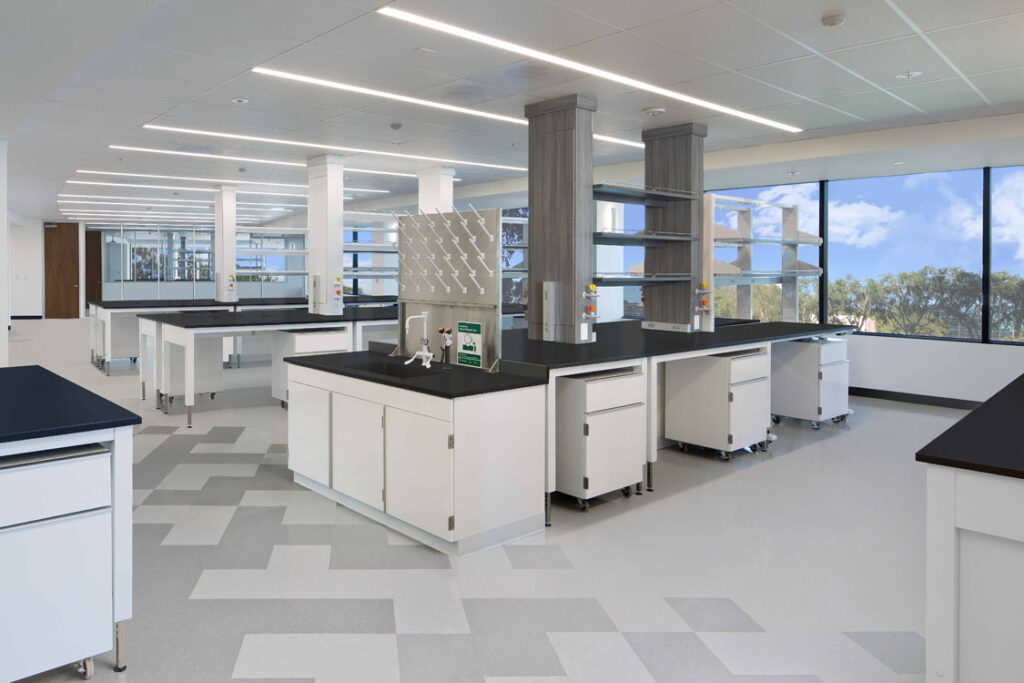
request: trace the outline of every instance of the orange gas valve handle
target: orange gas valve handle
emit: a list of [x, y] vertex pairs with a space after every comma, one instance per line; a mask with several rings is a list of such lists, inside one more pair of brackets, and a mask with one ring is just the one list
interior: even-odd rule
[[708, 300], [705, 299], [701, 301], [701, 303], [703, 306], [707, 306], [708, 304]]
[[588, 310], [592, 312], [596, 311], [596, 306], [592, 305], [591, 304], [588, 308]]

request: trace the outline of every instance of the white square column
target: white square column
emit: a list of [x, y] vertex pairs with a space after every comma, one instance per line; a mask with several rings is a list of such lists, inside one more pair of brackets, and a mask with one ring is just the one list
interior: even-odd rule
[[215, 195], [215, 266], [216, 300], [220, 302], [236, 302], [238, 298], [236, 278], [236, 231], [237, 227], [236, 212], [236, 187], [222, 186]]
[[316, 314], [335, 315], [343, 313], [344, 245], [344, 186], [342, 157], [335, 155], [322, 155], [308, 159], [308, 189], [307, 214], [308, 226], [307, 239], [309, 282], [309, 311]]
[[454, 184], [454, 170], [450, 168], [437, 167], [421, 170], [417, 173], [418, 177], [418, 207], [424, 213], [442, 212], [443, 213], [452, 211], [454, 204], [453, 190]]
[[8, 185], [7, 156], [7, 140], [0, 140], [0, 367], [5, 367], [9, 365], [9, 343], [11, 275], [9, 244], [8, 197], [7, 190]]

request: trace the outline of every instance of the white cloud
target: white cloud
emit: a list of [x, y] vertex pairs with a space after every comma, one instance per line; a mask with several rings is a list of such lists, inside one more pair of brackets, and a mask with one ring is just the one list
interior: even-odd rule
[[982, 235], [982, 221], [980, 201], [972, 202], [953, 191], [947, 184], [940, 185], [940, 192], [946, 200], [946, 205], [938, 212], [937, 222], [956, 238], [976, 240]]
[[905, 216], [904, 211], [869, 203], [862, 200], [853, 203], [829, 202], [829, 241], [861, 248], [873, 248], [885, 240], [892, 228], [896, 227]]
[[1018, 170], [1007, 176], [995, 184], [992, 193], [992, 238], [995, 243], [1016, 244], [1015, 259], [1024, 262], [1024, 170]]

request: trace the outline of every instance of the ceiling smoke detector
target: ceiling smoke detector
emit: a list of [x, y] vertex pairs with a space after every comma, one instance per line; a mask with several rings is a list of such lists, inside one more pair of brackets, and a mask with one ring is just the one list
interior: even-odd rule
[[796, 176], [801, 175], [802, 172], [797, 170], [789, 170], [791, 171], [787, 171], [787, 175], [790, 176]]
[[836, 28], [840, 26], [844, 23], [846, 18], [844, 14], [840, 12], [827, 14], [821, 17], [821, 24], [826, 27], [831, 28]]
[[895, 78], [908, 80], [917, 78], [923, 75], [922, 71], [910, 70], [896, 74]]
[[665, 113], [666, 109], [663, 107], [647, 107], [642, 110], [642, 113], [649, 117], [655, 117]]
[[231, 103], [238, 105], [244, 105], [249, 103], [250, 101], [249, 99], [241, 97], [238, 97], [231, 99]]
[[400, 122], [394, 122], [390, 124], [390, 128], [395, 131], [400, 130], [403, 126], [404, 125]]

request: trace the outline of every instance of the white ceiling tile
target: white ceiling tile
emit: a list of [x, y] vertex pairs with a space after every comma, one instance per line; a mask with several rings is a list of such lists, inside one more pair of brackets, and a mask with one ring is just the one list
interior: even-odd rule
[[1024, 12], [1020, 0], [895, 0], [898, 7], [905, 12], [914, 23], [925, 32], [1013, 14]]
[[341, 25], [362, 15], [366, 10], [353, 5], [327, 0], [291, 0], [284, 2], [277, 0], [219, 0], [212, 2], [205, 0], [163, 0], [162, 6], [185, 14], [228, 23], [268, 33], [304, 41], [311, 40], [333, 27]]
[[[399, 0], [390, 5], [396, 8], [531, 47], [539, 50], [554, 51], [613, 33], [617, 30], [605, 24], [583, 17], [576, 13], [538, 0], [453, 0]], [[426, 37], [435, 32], [425, 29], [420, 29]], [[458, 41], [462, 39], [446, 35], [445, 40]], [[406, 23], [391, 18], [393, 23]]]
[[[792, 37], [821, 52], [870, 43], [913, 34], [912, 29], [882, 0], [859, 0], [838, 3], [834, 0], [750, 0], [730, 0], [733, 5], [742, 9], [777, 28]], [[839, 10], [843, 12], [845, 20], [840, 27], [826, 27], [821, 22], [821, 16], [834, 13]]]
[[478, 108], [475, 106], [515, 94], [516, 91], [487, 86], [470, 80], [458, 79], [436, 86], [420, 90], [414, 93], [416, 97], [458, 106]]
[[239, 73], [241, 68], [236, 64], [138, 43], [121, 43], [110, 47], [73, 77], [68, 83], [82, 86], [115, 90], [126, 90], [180, 99], [186, 99]]
[[975, 92], [959, 78], [953, 78], [947, 80], [912, 84], [891, 89], [892, 92], [921, 108], [927, 113], [932, 114], [942, 113], [964, 109], [972, 109], [985, 104]]
[[[630, 120], [636, 125], [647, 127], [660, 127], [693, 120], [707, 116], [708, 110], [694, 105], [664, 98], [644, 91], [638, 91], [601, 101], [598, 108], [599, 112]], [[664, 108], [666, 112], [654, 117], [650, 117], [642, 113], [645, 108], [658, 107]]]
[[886, 93], [876, 89], [850, 95], [822, 99], [820, 102], [872, 121], [883, 121], [896, 119], [919, 114], [916, 110]]
[[[193, 101], [184, 103], [168, 112], [158, 121], [163, 125], [176, 125], [182, 127], [210, 129], [233, 132], [260, 129], [267, 135], [291, 130], [305, 125], [309, 121], [301, 116], [266, 112], [254, 109], [247, 105], [241, 106], [225, 102], [211, 103]], [[171, 123], [169, 119], [176, 119], [178, 123]]]
[[717, 4], [685, 14], [680, 17], [659, 22], [637, 29], [638, 33], [685, 52], [730, 69], [742, 69], [808, 55], [807, 51], [737, 10], [725, 4]]
[[255, 65], [298, 45], [299, 41], [223, 22], [190, 15], [164, 8], [160, 8], [150, 14], [131, 31], [131, 40], [144, 44], [160, 46], [182, 52], [204, 56], [249, 66]]
[[1024, 49], [1021, 49], [1021, 37], [1024, 33], [1024, 13], [1000, 19], [932, 32], [927, 34], [945, 54], [966, 74], [982, 73], [1024, 66]]
[[[268, 83], [264, 80], [253, 85], [251, 80], [256, 74], [246, 74], [215, 88], [208, 90], [192, 100], [200, 104], [229, 106], [256, 112], [300, 119], [304, 122], [326, 120], [357, 109], [367, 104], [369, 99], [365, 97], [346, 97], [344, 93], [325, 92], [315, 89], [322, 96], [323, 104], [310, 99], [310, 87], [290, 82], [276, 82]], [[239, 105], [233, 104], [231, 100], [239, 97], [250, 100], [247, 104]]]
[[[828, 128], [848, 125], [857, 122], [857, 119], [816, 103], [806, 102], [761, 108], [754, 111], [756, 114], [794, 125], [807, 130], [818, 128]], [[763, 126], [760, 126], [762, 131], [771, 130]], [[793, 139], [787, 134], [782, 134], [788, 139]]]
[[623, 29], [629, 29], [677, 16], [681, 14], [715, 4], [719, 0], [648, 0], [638, 3], [629, 3], [618, 0], [547, 0], [552, 4], [576, 11], [595, 20], [602, 21]]
[[919, 82], [934, 80], [941, 80], [955, 76], [953, 70], [920, 37], [915, 36], [831, 52], [827, 55], [844, 66], [849, 68], [882, 87], [895, 87], [907, 84], [908, 81], [899, 79], [897, 75], [912, 71], [921, 71], [922, 75], [912, 80]]
[[1024, 68], [1018, 68], [971, 76], [970, 80], [995, 104], [1012, 104], [1024, 102]]
[[870, 85], [826, 60], [815, 55], [745, 70], [741, 72], [763, 81], [810, 98], [817, 98], [849, 94], [870, 89]]
[[489, 71], [476, 74], [469, 79], [474, 82], [500, 89], [524, 93], [528, 95], [534, 91], [565, 84], [580, 79], [579, 72], [540, 62], [528, 60], [524, 60]]
[[738, 73], [727, 73], [717, 76], [674, 84], [672, 88], [683, 93], [735, 108], [743, 109], [789, 103], [799, 101], [798, 97], [777, 87], [773, 87]]
[[[432, 137], [452, 133], [459, 129], [458, 125], [441, 125], [381, 114], [362, 112], [353, 112], [323, 123], [325, 128], [332, 128], [347, 139], [372, 141], [376, 144], [393, 145], [402, 144], [428, 137]], [[397, 131], [391, 128], [392, 123], [400, 123], [401, 127]], [[411, 105], [403, 105], [407, 108]]]
[[151, 93], [80, 86], [65, 83], [46, 99], [71, 105], [101, 107], [157, 114], [167, 111], [177, 105], [181, 101], [176, 98], [156, 93]]
[[[262, 65], [269, 68], [405, 94], [450, 81], [451, 77], [341, 51], [330, 49], [314, 44], [306, 44], [271, 60]], [[297, 84], [310, 91], [329, 92], [339, 97], [343, 93], [313, 85]], [[282, 81], [268, 76], [262, 76], [267, 80]]]
[[620, 33], [597, 39], [557, 52], [558, 56], [655, 84], [666, 84], [706, 77], [724, 73], [721, 69], [712, 66], [695, 58], [629, 33]]
[[[374, 13], [370, 13], [318, 38], [314, 44], [344, 52], [447, 75], [453, 78], [460, 78], [516, 61], [516, 55], [472, 42], [459, 39]], [[417, 52], [421, 47], [435, 52], [428, 55]], [[384, 84], [366, 83], [370, 87], [384, 87]]]

